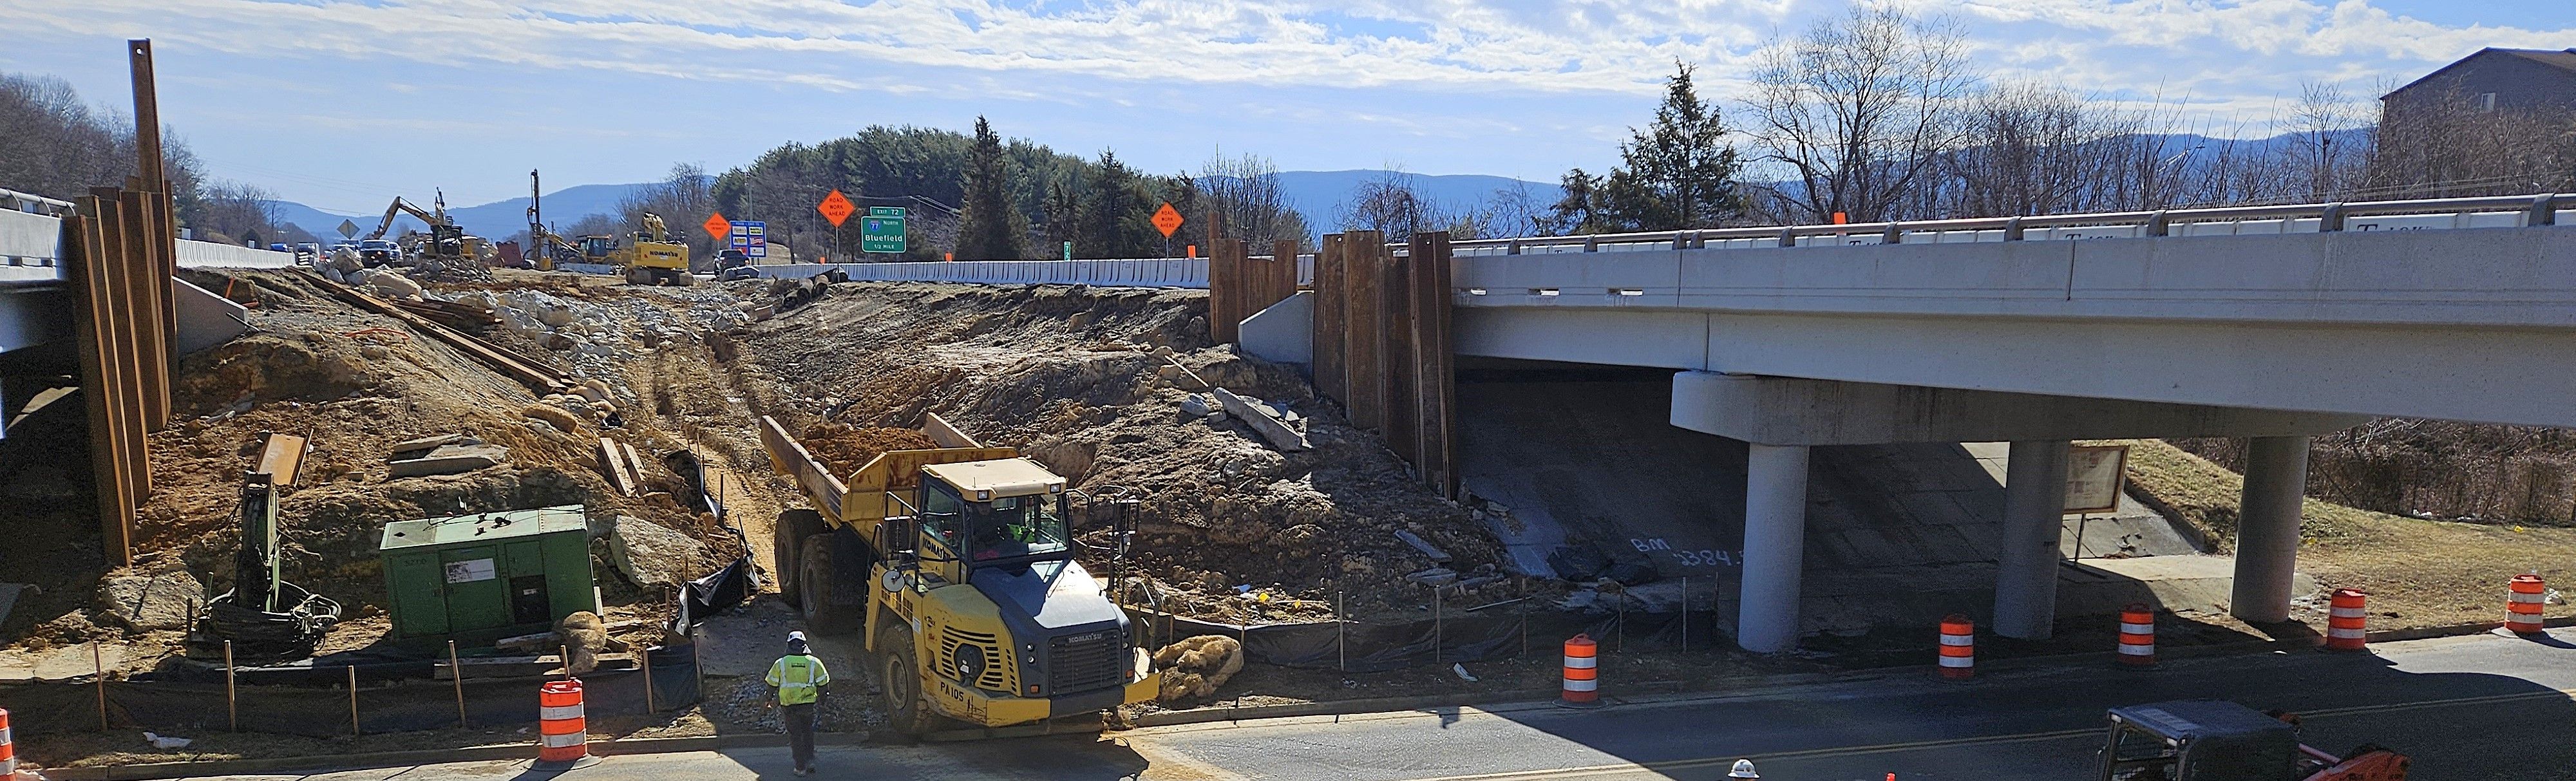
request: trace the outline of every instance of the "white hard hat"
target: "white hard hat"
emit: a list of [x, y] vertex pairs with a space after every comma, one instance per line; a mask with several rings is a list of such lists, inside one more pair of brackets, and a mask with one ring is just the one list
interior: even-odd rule
[[1748, 759], [1739, 759], [1734, 764], [1727, 778], [1759, 779], [1759, 776], [1752, 762]]

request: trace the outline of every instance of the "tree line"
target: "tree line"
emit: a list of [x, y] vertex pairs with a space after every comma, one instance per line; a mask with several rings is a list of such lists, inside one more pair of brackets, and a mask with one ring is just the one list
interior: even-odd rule
[[1420, 197], [1401, 173], [1364, 186], [1344, 208], [1343, 223], [1403, 236], [1418, 228], [1442, 228], [1462, 237], [1585, 234], [1733, 226], [2165, 209], [2197, 206], [2511, 194], [2576, 189], [2576, 117], [2563, 112], [2483, 109], [2467, 95], [2444, 94], [2381, 108], [2329, 84], [2308, 84], [2260, 139], [2252, 123], [2224, 127], [2184, 121], [2183, 100], [2115, 101], [2041, 82], [1994, 78], [1971, 67], [1964, 31], [1951, 19], [1917, 17], [1894, 5], [1861, 5], [1758, 52], [1748, 93], [1726, 106], [1698, 96], [1692, 66], [1679, 62], [1651, 119], [1617, 147], [1618, 162], [1601, 173], [1575, 168], [1561, 177], [1562, 199], [1535, 205], [1526, 192], [1500, 191], [1479, 209], [1451, 211]]
[[[68, 202], [87, 194], [92, 186], [117, 186], [136, 173], [137, 158], [132, 117], [117, 110], [92, 108], [67, 82], [55, 77], [0, 73], [0, 187]], [[282, 223], [273, 193], [250, 184], [208, 178], [204, 164], [171, 127], [162, 133], [165, 177], [171, 182], [177, 221], [197, 239], [224, 243], [311, 242], [309, 234]]]
[[[1225, 236], [1265, 245], [1272, 239], [1308, 236], [1308, 226], [1282, 197], [1275, 166], [1257, 155], [1216, 156], [1195, 170], [1161, 175], [1137, 169], [1107, 149], [1085, 158], [1024, 139], [1005, 139], [982, 117], [968, 133], [912, 126], [871, 126], [852, 135], [809, 145], [793, 142], [771, 149], [745, 165], [710, 176], [696, 166], [676, 166], [665, 180], [636, 194], [620, 207], [628, 226], [649, 210], [691, 230], [713, 212], [735, 219], [764, 221], [771, 241], [792, 246], [798, 258], [828, 255], [837, 260], [899, 259], [859, 254], [861, 217], [833, 227], [815, 208], [836, 189], [859, 206], [899, 206], [907, 209], [907, 249], [901, 261], [1063, 258], [1070, 243], [1072, 258], [1175, 257], [1204, 242], [1213, 217]], [[1167, 240], [1153, 225], [1153, 215], [1167, 202], [1184, 217], [1184, 226]], [[713, 251], [713, 239], [693, 236], [701, 251]]]

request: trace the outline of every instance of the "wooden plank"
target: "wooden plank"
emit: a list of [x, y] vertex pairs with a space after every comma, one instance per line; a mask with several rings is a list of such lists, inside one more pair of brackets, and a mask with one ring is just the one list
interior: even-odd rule
[[1274, 243], [1271, 262], [1267, 268], [1267, 285], [1264, 293], [1258, 300], [1261, 308], [1265, 309], [1291, 297], [1296, 293], [1301, 242], [1296, 239], [1281, 239]]
[[305, 437], [290, 434], [272, 433], [265, 438], [254, 472], [271, 476], [270, 484], [281, 488], [293, 486], [297, 482], [303, 460], [310, 447]]
[[1338, 233], [1324, 236], [1318, 252], [1315, 269], [1310, 377], [1318, 394], [1347, 404], [1344, 314], [1346, 310], [1347, 294], [1343, 284], [1343, 236]]
[[1399, 257], [1390, 252], [1381, 275], [1386, 315], [1381, 333], [1387, 387], [1385, 441], [1390, 450], [1407, 463], [1418, 465], [1421, 408], [1416, 378], [1420, 356], [1416, 353], [1412, 311], [1414, 301], [1411, 295], [1410, 256]]
[[455, 347], [477, 361], [518, 381], [540, 396], [567, 392], [573, 385], [569, 378], [537, 361], [496, 346], [476, 337], [454, 330], [348, 287], [309, 273], [307, 277], [344, 300], [374, 312], [395, 318], [416, 330]]
[[597, 443], [597, 454], [601, 468], [610, 485], [619, 495], [631, 497], [636, 494], [636, 484], [630, 473], [624, 452], [620, 445], [610, 438], [600, 437]]
[[1417, 472], [1423, 480], [1446, 498], [1455, 499], [1460, 496], [1460, 476], [1457, 469], [1457, 427], [1455, 390], [1454, 297], [1453, 291], [1454, 259], [1449, 235], [1443, 231], [1417, 235], [1412, 246], [1413, 259], [1411, 291], [1415, 299], [1414, 316], [1415, 343], [1422, 357], [1416, 379], [1421, 412]]
[[1386, 369], [1384, 352], [1386, 316], [1384, 281], [1387, 254], [1379, 231], [1351, 231], [1344, 235], [1346, 301], [1344, 353], [1347, 386], [1345, 404], [1352, 427], [1362, 430], [1384, 432], [1386, 422]]

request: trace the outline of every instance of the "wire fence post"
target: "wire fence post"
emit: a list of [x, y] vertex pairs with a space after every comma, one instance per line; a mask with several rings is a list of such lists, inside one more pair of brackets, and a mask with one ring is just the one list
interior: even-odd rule
[[106, 678], [99, 641], [93, 641], [93, 652], [97, 706], [100, 722], [100, 730], [104, 732], [110, 730], [109, 712], [106, 691]]
[[348, 686], [352, 735], [357, 736], [362, 734], [360, 727], [358, 706], [356, 666], [354, 662], [344, 667]]
[[1344, 592], [1337, 590], [1335, 600], [1334, 613], [1336, 628], [1336, 646], [1339, 672], [1348, 673], [1346, 639], [1346, 618], [1344, 612]]
[[457, 643], [451, 639], [447, 644], [451, 676], [459, 719], [458, 724], [460, 729], [468, 726], [465, 697], [463, 685], [463, 672], [458, 658]]
[[1614, 651], [1624, 653], [1624, 640], [1626, 627], [1625, 616], [1627, 608], [1627, 596], [1623, 587], [1619, 594], [1618, 606], [1615, 622]]
[[1689, 616], [1690, 612], [1689, 599], [1689, 586], [1690, 580], [1687, 575], [1681, 578], [1681, 604], [1679, 613], [1680, 619], [1680, 649], [1683, 654], [1687, 654], [1689, 650]]
[[690, 632], [690, 652], [697, 700], [702, 703], [707, 699], [704, 684], [703, 666], [699, 663], [697, 630], [693, 627]]
[[1442, 589], [1435, 585], [1433, 589], [1432, 611], [1434, 615], [1434, 634], [1432, 652], [1435, 665], [1443, 659], [1441, 646], [1445, 635], [1444, 630], [1442, 604]]
[[648, 714], [658, 713], [655, 697], [655, 690], [651, 658], [650, 646], [638, 645], [639, 665], [643, 675], [645, 702]]
[[228, 730], [239, 732], [236, 680], [233, 641], [227, 638], [223, 647], [224, 655], [226, 691], [228, 712]]
[[1525, 602], [1521, 605], [1519, 633], [1520, 637], [1520, 655], [1525, 658], [1530, 655], [1529, 640], [1529, 623], [1530, 613], [1529, 604]]

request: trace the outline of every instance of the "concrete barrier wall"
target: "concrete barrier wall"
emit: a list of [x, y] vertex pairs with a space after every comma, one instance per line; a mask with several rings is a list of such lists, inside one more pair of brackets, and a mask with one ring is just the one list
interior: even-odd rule
[[1128, 259], [1086, 260], [788, 264], [757, 267], [763, 276], [801, 279], [837, 269], [854, 281], [908, 281], [989, 284], [1079, 284], [1103, 286], [1183, 288], [1207, 288], [1208, 263], [1202, 259]]
[[296, 265], [294, 254], [232, 245], [180, 239], [177, 243], [177, 264], [182, 267], [217, 268], [286, 268]]

